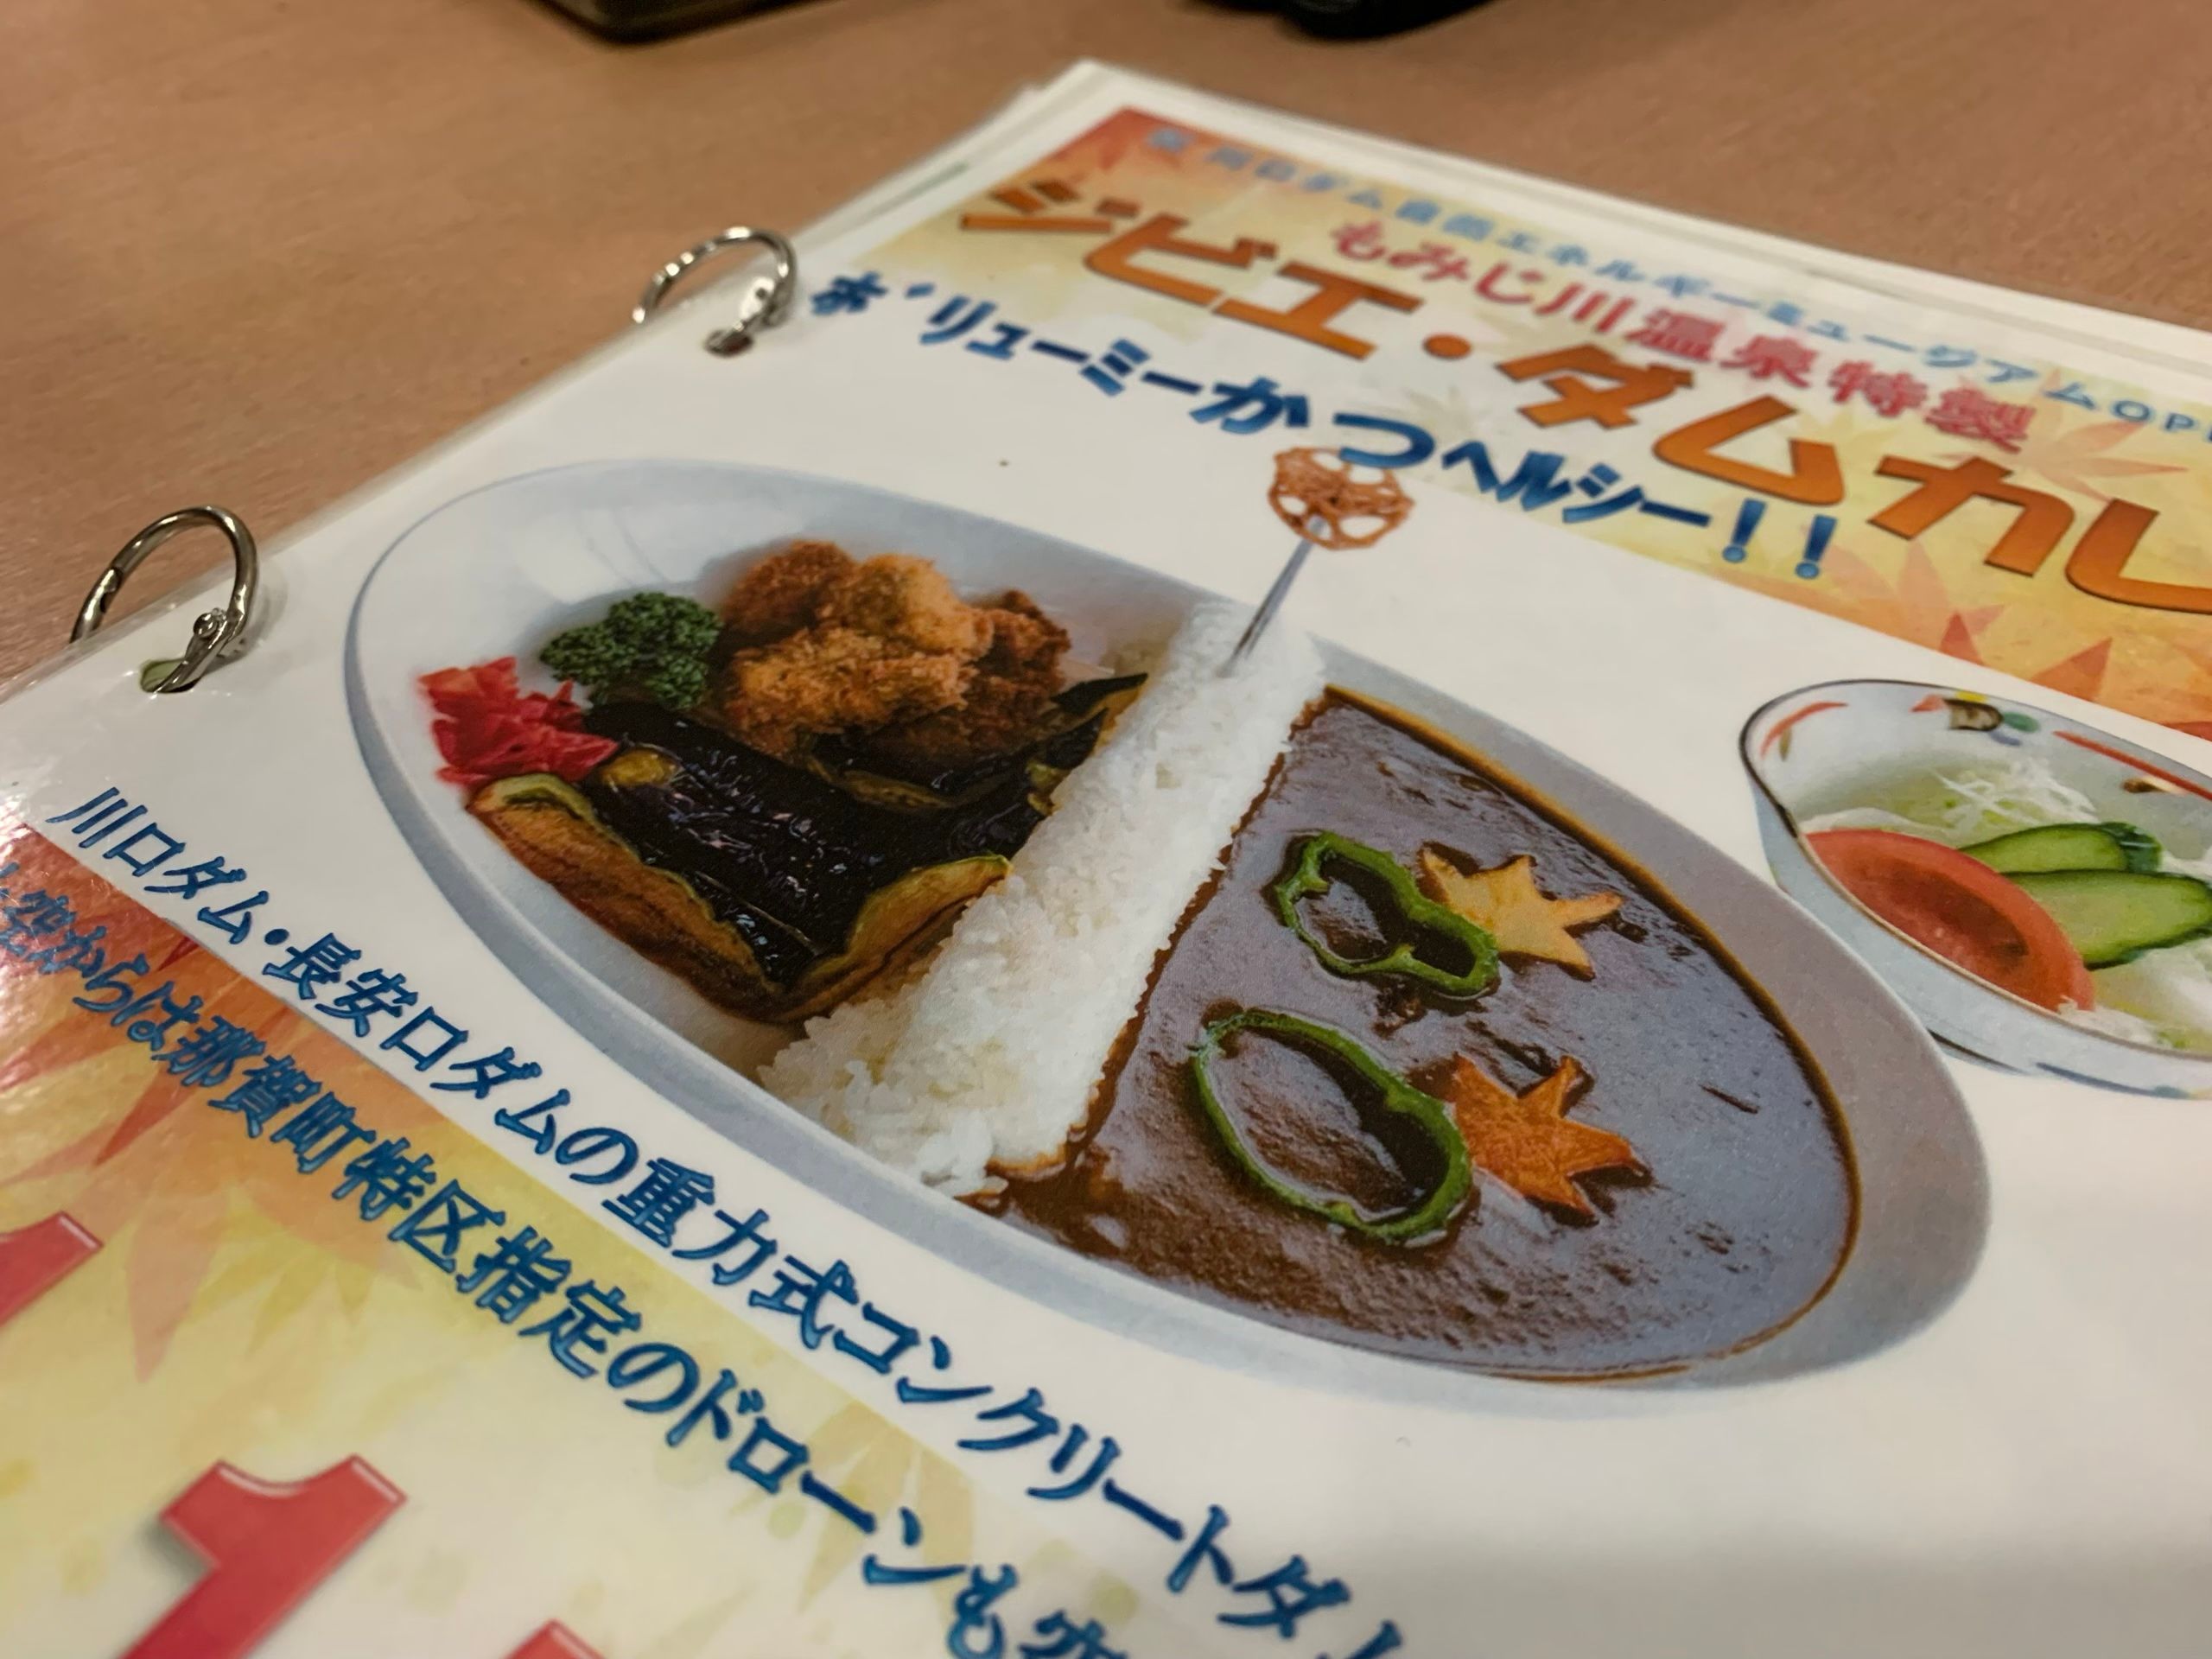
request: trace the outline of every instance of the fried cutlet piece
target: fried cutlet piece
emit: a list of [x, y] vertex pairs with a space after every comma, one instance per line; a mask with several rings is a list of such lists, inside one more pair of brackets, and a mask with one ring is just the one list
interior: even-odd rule
[[1043, 735], [1052, 707], [1050, 691], [1041, 691], [1034, 683], [978, 674], [959, 706], [883, 729], [868, 740], [868, 753], [901, 772], [925, 774], [957, 769], [1020, 749]]
[[723, 616], [733, 645], [741, 647], [757, 645], [783, 638], [810, 625], [825, 590], [858, 569], [855, 561], [834, 543], [803, 539], [760, 562], [748, 570], [723, 605]]
[[976, 665], [977, 672], [959, 705], [879, 732], [869, 746], [874, 753], [902, 767], [926, 772], [956, 768], [1022, 748], [1046, 733], [1059, 683], [1059, 662], [1070, 637], [1025, 594], [1012, 591], [984, 613], [993, 625], [992, 645]]
[[978, 665], [983, 673], [1014, 678], [1042, 680], [1048, 690], [1058, 689], [1059, 660], [1070, 645], [1070, 636], [1025, 594], [1016, 590], [1007, 593], [995, 606], [984, 613], [994, 626], [990, 647]]
[[814, 626], [769, 645], [741, 652], [732, 659], [725, 684], [724, 714], [733, 736], [765, 753], [788, 760], [812, 736], [846, 732], [863, 733], [937, 713], [961, 702], [976, 676], [972, 665], [947, 653], [911, 650], [892, 640], [849, 626]]
[[961, 600], [949, 580], [925, 559], [888, 553], [870, 558], [830, 583], [821, 594], [812, 618], [821, 626], [849, 628], [888, 640], [914, 651], [943, 653], [965, 664], [982, 657], [993, 641], [992, 624], [985, 613]]

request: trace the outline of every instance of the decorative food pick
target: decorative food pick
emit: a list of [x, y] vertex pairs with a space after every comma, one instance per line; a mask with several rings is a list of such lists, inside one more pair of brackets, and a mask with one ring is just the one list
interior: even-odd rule
[[1576, 1060], [1563, 1055], [1554, 1071], [1524, 1094], [1516, 1096], [1464, 1056], [1455, 1057], [1439, 1095], [1450, 1105], [1472, 1164], [1530, 1200], [1565, 1209], [1593, 1220], [1597, 1211], [1575, 1183], [1577, 1178], [1603, 1171], [1648, 1173], [1630, 1143], [1618, 1135], [1567, 1119], [1564, 1115], [1583, 1073]]
[[1414, 505], [1390, 469], [1356, 467], [1334, 450], [1295, 448], [1278, 453], [1268, 501], [1278, 517], [1301, 537], [1267, 594], [1223, 670], [1232, 673], [1251, 650], [1281, 607], [1313, 547], [1339, 550], [1370, 547], [1405, 520]]
[[1549, 899], [1535, 884], [1534, 859], [1525, 854], [1497, 868], [1464, 873], [1433, 848], [1425, 848], [1419, 855], [1421, 887], [1429, 897], [1491, 934], [1500, 954], [1531, 957], [1557, 963], [1584, 979], [1594, 976], [1588, 953], [1570, 931], [1609, 918], [1619, 909], [1624, 896], [1610, 891], [1568, 899]]

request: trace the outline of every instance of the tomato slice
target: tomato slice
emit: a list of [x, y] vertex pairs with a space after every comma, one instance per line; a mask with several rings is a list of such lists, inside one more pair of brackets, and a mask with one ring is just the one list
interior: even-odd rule
[[1920, 837], [1888, 830], [1840, 830], [1814, 833], [1805, 839], [1823, 866], [1858, 901], [1885, 922], [1963, 970], [2038, 1006], [2055, 1010], [2063, 1002], [2094, 1007], [2094, 989], [2082, 956], [2051, 917], [2022, 887], [1966, 854]]

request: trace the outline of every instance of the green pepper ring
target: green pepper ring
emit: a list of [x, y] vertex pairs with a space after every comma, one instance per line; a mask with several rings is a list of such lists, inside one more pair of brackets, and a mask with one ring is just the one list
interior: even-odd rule
[[[1190, 1066], [1202, 1109], [1234, 1160], [1264, 1189], [1282, 1203], [1382, 1242], [1402, 1244], [1422, 1243], [1442, 1232], [1464, 1206], [1472, 1189], [1468, 1149], [1448, 1107], [1389, 1071], [1355, 1039], [1331, 1027], [1285, 1013], [1265, 1009], [1243, 1009], [1208, 1023], [1191, 1053]], [[1225, 1038], [1247, 1029], [1272, 1032], [1325, 1049], [1379, 1090], [1382, 1109], [1414, 1121], [1444, 1156], [1446, 1170], [1433, 1190], [1417, 1206], [1376, 1219], [1363, 1215], [1345, 1198], [1322, 1198], [1287, 1180], [1269, 1168], [1241, 1135], [1213, 1085], [1212, 1065]]]
[[[1470, 997], [1489, 988], [1497, 976], [1497, 957], [1494, 938], [1482, 926], [1420, 892], [1411, 874], [1387, 853], [1328, 831], [1309, 834], [1299, 843], [1297, 861], [1269, 888], [1280, 918], [1313, 952], [1329, 971], [1350, 978], [1395, 973], [1423, 982], [1448, 996]], [[1321, 868], [1332, 858], [1355, 866], [1383, 881], [1401, 914], [1410, 923], [1453, 940], [1468, 951], [1471, 961], [1466, 971], [1454, 975], [1420, 957], [1412, 942], [1400, 944], [1378, 957], [1357, 962], [1338, 955], [1306, 927], [1298, 908], [1301, 899], [1326, 891], [1333, 883]]]

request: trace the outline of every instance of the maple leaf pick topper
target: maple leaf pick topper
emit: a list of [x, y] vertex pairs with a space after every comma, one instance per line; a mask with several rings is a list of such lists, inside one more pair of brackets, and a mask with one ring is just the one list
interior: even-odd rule
[[1618, 893], [1602, 893], [1558, 900], [1547, 897], [1535, 884], [1534, 858], [1525, 854], [1497, 868], [1464, 873], [1433, 849], [1423, 849], [1419, 858], [1421, 886], [1427, 894], [1491, 932], [1500, 953], [1536, 957], [1557, 963], [1585, 979], [1593, 976], [1594, 968], [1586, 950], [1569, 931], [1610, 918], [1624, 901]]
[[1449, 1075], [1438, 1092], [1451, 1108], [1473, 1165], [1532, 1201], [1557, 1206], [1593, 1221], [1598, 1212], [1575, 1183], [1578, 1177], [1612, 1169], [1649, 1173], [1630, 1143], [1620, 1135], [1565, 1118], [1573, 1091], [1584, 1075], [1576, 1060], [1563, 1056], [1554, 1071], [1517, 1096], [1463, 1055], [1452, 1059]]

